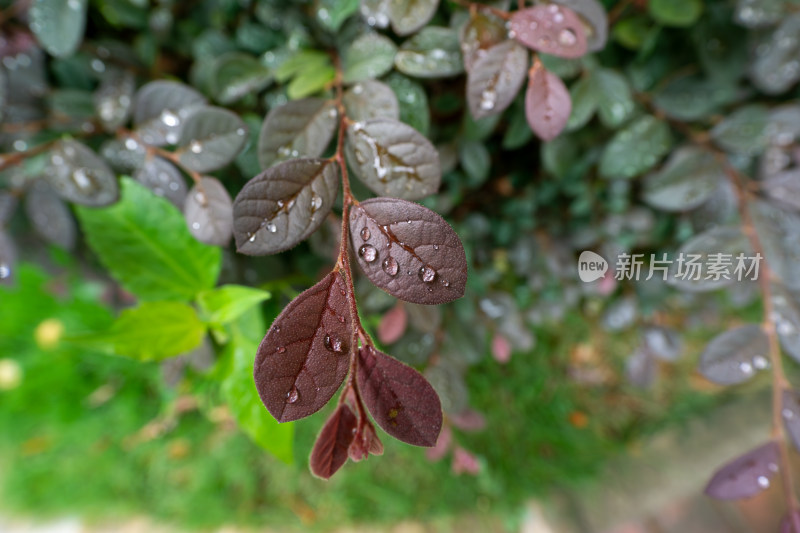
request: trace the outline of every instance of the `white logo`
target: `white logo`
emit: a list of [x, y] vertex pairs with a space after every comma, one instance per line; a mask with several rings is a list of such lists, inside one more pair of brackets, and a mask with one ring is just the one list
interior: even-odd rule
[[579, 257], [578, 264], [578, 275], [582, 282], [592, 282], [603, 277], [608, 270], [609, 266], [607, 261], [600, 255], [592, 251], [582, 251]]

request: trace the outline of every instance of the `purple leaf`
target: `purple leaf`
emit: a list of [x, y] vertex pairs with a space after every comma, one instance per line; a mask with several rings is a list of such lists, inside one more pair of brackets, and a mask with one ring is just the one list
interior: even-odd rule
[[347, 160], [357, 176], [376, 194], [413, 200], [422, 198], [438, 190], [441, 178], [441, 168], [438, 153], [430, 141], [412, 127], [399, 121], [385, 118], [379, 118], [361, 122], [355, 122], [347, 128], [346, 148]]
[[339, 181], [336, 166], [331, 160], [302, 158], [283, 162], [268, 169], [246, 183], [235, 199], [233, 208], [234, 218], [234, 233], [238, 252], [249, 255], [264, 255], [277, 253], [291, 248], [316, 231], [330, 211], [337, 196]]
[[442, 410], [438, 396], [433, 388], [418, 371], [376, 350], [371, 346], [362, 346], [358, 353], [357, 382], [362, 399], [378, 425], [391, 436], [412, 445], [431, 447], [435, 445], [442, 426]]
[[167, 144], [175, 144], [178, 140], [184, 121], [187, 117], [190, 109], [205, 105], [207, 101], [203, 95], [189, 86], [174, 81], [158, 80], [146, 84], [139, 89], [134, 98], [133, 122], [137, 133], [144, 143], [159, 146]]
[[467, 98], [471, 114], [476, 119], [502, 112], [511, 104], [525, 81], [528, 57], [527, 50], [515, 42], [508, 40], [494, 46], [476, 60], [467, 77]]
[[367, 276], [375, 285], [401, 300], [430, 305], [445, 303], [463, 297], [467, 279], [467, 265], [464, 249], [455, 231], [436, 213], [421, 205], [403, 200], [391, 198], [375, 198], [364, 201], [352, 208], [350, 218], [350, 237], [359, 264]]
[[43, 239], [66, 250], [70, 250], [74, 247], [77, 231], [75, 222], [68, 207], [46, 182], [37, 180], [26, 193], [24, 208], [29, 220], [36, 231]]
[[564, 129], [571, 113], [572, 105], [569, 92], [563, 82], [559, 77], [548, 71], [537, 61], [530, 73], [528, 86], [525, 97], [526, 118], [531, 128], [539, 138], [545, 141], [549, 141], [557, 137]]
[[55, 143], [50, 155], [50, 167], [46, 174], [46, 178], [57, 193], [67, 201], [83, 205], [97, 207], [109, 205], [117, 201], [119, 194], [119, 187], [116, 176], [107, 163], [84, 144], [78, 141], [70, 139], [64, 139]]
[[705, 489], [705, 493], [713, 498], [723, 500], [734, 500], [752, 497], [770, 486], [770, 479], [779, 471], [779, 447], [776, 442], [771, 441], [731, 461], [716, 471]]
[[254, 376], [257, 389], [262, 401], [272, 415], [280, 422], [296, 420], [313, 414], [327, 403], [339, 387], [347, 373], [352, 340], [352, 328], [350, 310], [345, 281], [339, 271], [333, 271], [317, 284], [304, 292], [290, 302], [273, 323], [259, 346], [254, 367]]
[[248, 139], [246, 126], [236, 113], [223, 108], [213, 107], [198, 108], [187, 117], [182, 128], [178, 142], [178, 148], [175, 153], [179, 161], [184, 167], [197, 172], [204, 173], [219, 169], [232, 162], [244, 147]]
[[208, 177], [202, 177], [198, 186], [194, 186], [189, 193], [184, 204], [184, 214], [190, 231], [195, 238], [201, 242], [218, 246], [227, 246], [233, 232], [233, 208], [232, 201], [226, 189], [216, 178]]
[[749, 380], [759, 371], [769, 367], [769, 341], [761, 326], [756, 324], [747, 324], [727, 331], [715, 337], [707, 346], [701, 356], [698, 369], [708, 380], [721, 385], [729, 385], [741, 383]]
[[182, 206], [186, 200], [187, 192], [186, 184], [182, 175], [176, 166], [165, 159], [161, 157], [150, 154], [148, 154], [142, 167], [132, 177], [153, 191], [156, 195], [164, 197], [177, 206]]
[[375, 118], [386, 118], [394, 120], [399, 119], [399, 103], [397, 97], [391, 87], [382, 82], [374, 80], [364, 80], [354, 85], [345, 92], [343, 98], [347, 117], [354, 121], [363, 121]]
[[372, 424], [367, 421], [363, 427], [356, 434], [348, 450], [348, 455], [355, 463], [367, 458], [369, 454], [376, 455], [383, 455], [383, 445], [378, 436]]
[[580, 18], [570, 8], [551, 4], [549, 5], [539, 5], [515, 12], [512, 16], [510, 22], [510, 35], [524, 45], [534, 50], [564, 58], [577, 58], [583, 56], [587, 51], [587, 43], [584, 25]]
[[348, 458], [348, 450], [354, 440], [357, 420], [350, 407], [345, 404], [340, 404], [326, 422], [319, 434], [311, 452], [309, 463], [311, 471], [317, 477], [328, 479], [345, 464]]

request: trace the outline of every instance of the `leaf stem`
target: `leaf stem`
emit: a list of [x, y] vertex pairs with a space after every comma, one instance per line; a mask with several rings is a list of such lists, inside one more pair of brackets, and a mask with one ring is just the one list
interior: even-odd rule
[[[476, 9], [488, 12], [504, 20], [507, 20], [511, 18], [511, 14], [503, 10], [487, 5], [476, 2], [472, 2], [468, 0], [451, 0], [456, 4], [469, 9], [472, 11]], [[520, 1], [521, 6], [524, 6], [524, 0]]]

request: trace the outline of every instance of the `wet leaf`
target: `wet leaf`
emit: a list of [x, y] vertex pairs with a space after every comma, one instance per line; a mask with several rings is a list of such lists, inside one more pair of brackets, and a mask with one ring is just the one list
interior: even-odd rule
[[729, 462], [715, 472], [705, 489], [705, 493], [713, 498], [723, 500], [734, 500], [752, 497], [769, 487], [771, 478], [778, 472], [780, 461], [779, 445], [775, 442], [771, 441]]
[[759, 104], [754, 104], [741, 107], [729, 115], [715, 126], [710, 132], [712, 140], [726, 151], [748, 155], [757, 155], [765, 149], [768, 140], [767, 131], [769, 116], [767, 108]]
[[800, 289], [800, 214], [775, 204], [761, 200], [750, 201], [750, 210], [754, 226], [762, 244], [764, 259], [769, 265], [771, 270], [789, 289], [794, 290]]
[[127, 178], [122, 179], [122, 200], [113, 206], [102, 209], [78, 208], [77, 214], [89, 244], [111, 274], [127, 289], [143, 299], [156, 300], [168, 299], [191, 300], [200, 291], [212, 288], [216, 282], [220, 267], [221, 255], [219, 249], [201, 244], [192, 237], [180, 212], [166, 200], [156, 196], [146, 188]]
[[383, 315], [377, 329], [377, 336], [379, 341], [383, 344], [392, 344], [401, 338], [406, 330], [408, 319], [405, 307], [402, 303], [398, 303]]
[[485, 182], [489, 177], [491, 169], [491, 157], [485, 145], [479, 141], [464, 141], [459, 146], [458, 156], [461, 167], [467, 175], [469, 185], [476, 187]]
[[255, 288], [237, 285], [225, 285], [217, 288], [199, 293], [197, 297], [198, 305], [209, 322], [221, 324], [232, 322], [236, 320], [255, 306], [271, 297], [269, 292]]
[[561, 5], [573, 10], [582, 20], [586, 33], [588, 51], [593, 52], [602, 50], [606, 44], [608, 32], [608, 21], [605, 9], [601, 3], [596, 0], [556, 0], [554, 3]]
[[590, 78], [586, 77], [582, 77], [570, 86], [570, 99], [572, 103], [572, 110], [565, 129], [568, 131], [572, 131], [580, 129], [588, 123], [598, 109], [598, 97], [595, 91]]
[[392, 89], [397, 97], [400, 109], [400, 121], [411, 126], [422, 134], [427, 135], [430, 124], [430, 111], [428, 103], [427, 93], [421, 84], [401, 74], [395, 72], [386, 77], [385, 81]]
[[185, 120], [192, 109], [207, 104], [206, 98], [200, 93], [194, 89], [178, 82], [162, 80], [158, 80], [146, 84], [139, 89], [134, 99], [133, 121], [136, 131], [144, 143], [158, 146], [177, 143]]
[[186, 198], [187, 192], [187, 188], [186, 183], [180, 171], [175, 165], [164, 159], [158, 156], [148, 154], [143, 165], [134, 175], [134, 179], [151, 190], [158, 196], [164, 197], [177, 206], [182, 206]]
[[394, 198], [375, 198], [367, 200], [352, 208], [350, 222], [350, 237], [359, 264], [368, 277], [375, 285], [401, 300], [428, 305], [445, 303], [461, 297], [464, 293], [467, 277], [467, 267], [464, 249], [454, 230], [436, 213], [418, 204]]
[[797, 58], [800, 53], [800, 41], [796, 38], [800, 30], [800, 14], [794, 13], [784, 17], [782, 22], [771, 34], [764, 37], [756, 45], [756, 54], [750, 69], [750, 77], [757, 88], [768, 94], [779, 94], [788, 90], [800, 80], [800, 65]]
[[[746, 280], [745, 274], [750, 265], [749, 258], [754, 255], [748, 240], [738, 227], [720, 226], [716, 226], [693, 237], [682, 245], [678, 251], [678, 255], [670, 266], [667, 283], [681, 290], [693, 292], [705, 292], [719, 289], [730, 285], [738, 281], [738, 276], [735, 272], [736, 268], [740, 266], [738, 256], [741, 254], [745, 260], [742, 275], [742, 281]], [[710, 276], [706, 268], [712, 261], [712, 254], [723, 254], [730, 255], [730, 268], [727, 276]], [[692, 265], [704, 265], [703, 269], [697, 272]]]
[[339, 387], [348, 371], [353, 337], [349, 302], [344, 277], [337, 271], [333, 271], [318, 283], [291, 301], [275, 320], [258, 348], [255, 364], [254, 374], [256, 385], [263, 403], [274, 417], [280, 422], [296, 420], [313, 414], [327, 403]]
[[773, 323], [780, 340], [782, 346], [785, 352], [796, 361], [800, 362], [800, 299], [793, 293], [781, 284], [772, 283], [772, 291], [773, 313], [769, 318]]
[[403, 43], [395, 57], [395, 65], [398, 70], [408, 75], [423, 78], [440, 78], [460, 75], [464, 70], [457, 32], [449, 28], [430, 26], [425, 28]]
[[322, 428], [314, 444], [309, 461], [311, 471], [317, 478], [328, 479], [344, 465], [348, 458], [348, 450], [354, 439], [357, 425], [357, 418], [347, 404], [340, 404], [328, 419]]
[[368, 33], [360, 36], [349, 45], [343, 56], [343, 83], [353, 83], [359, 81], [378, 78], [391, 70], [393, 66], [397, 47], [390, 39], [377, 33]]
[[709, 117], [723, 105], [730, 103], [737, 98], [737, 87], [733, 84], [726, 84], [719, 80], [695, 76], [683, 76], [670, 81], [653, 95], [653, 104], [672, 118], [685, 121], [693, 121]]
[[266, 170], [248, 182], [236, 197], [234, 204], [234, 234], [239, 252], [249, 255], [264, 255], [276, 253], [291, 248], [309, 236], [318, 228], [332, 208], [338, 191], [339, 180], [335, 164], [330, 160], [302, 158], [281, 163]]
[[219, 169], [232, 162], [243, 148], [247, 140], [247, 131], [244, 122], [234, 113], [225, 109], [212, 107], [197, 110], [189, 115], [181, 131], [176, 154], [180, 163], [190, 170], [203, 173]]
[[663, 121], [646, 114], [615, 134], [606, 147], [601, 158], [599, 170], [601, 176], [611, 179], [630, 179], [648, 170], [657, 164], [664, 155], [670, 150], [673, 141], [669, 126]]
[[698, 369], [708, 380], [721, 385], [728, 385], [737, 384], [750, 380], [759, 371], [765, 369], [769, 366], [769, 341], [761, 326], [756, 324], [748, 324], [727, 331], [715, 337], [707, 346], [701, 356]]
[[475, 60], [473, 67], [467, 75], [467, 86], [466, 90], [469, 109], [475, 119], [502, 112], [511, 104], [524, 83], [528, 57], [528, 53], [524, 48], [513, 41], [505, 41], [490, 48]]
[[507, 39], [507, 32], [503, 20], [493, 15], [478, 11], [470, 14], [470, 18], [462, 28], [460, 34], [460, 43], [465, 69], [469, 72], [476, 61], [485, 55], [488, 50]]
[[18, 252], [15, 244], [7, 232], [0, 228], [0, 285], [8, 285], [14, 282], [16, 272]]
[[373, 80], [367, 80], [355, 84], [344, 93], [343, 100], [348, 118], [354, 121], [364, 121], [374, 118], [386, 118], [394, 120], [399, 120], [399, 103], [393, 90], [387, 85], [381, 82]]
[[104, 160], [94, 153], [90, 148], [76, 140], [67, 139], [56, 142], [50, 153], [50, 167], [46, 175], [50, 184], [58, 194], [68, 201], [89, 206], [105, 206], [116, 201], [119, 194], [119, 189], [116, 177]]
[[87, 0], [33, 0], [29, 12], [31, 30], [39, 42], [49, 54], [58, 57], [70, 56], [76, 51], [82, 40], [85, 28], [87, 16]]
[[300, 157], [320, 157], [331, 140], [337, 127], [337, 113], [333, 102], [321, 99], [310, 98], [292, 101], [271, 110], [264, 121], [258, 141], [258, 158], [262, 168], [267, 168], [279, 161]]
[[586, 33], [583, 23], [574, 11], [566, 7], [554, 4], [536, 6], [514, 12], [510, 20], [510, 35], [524, 45], [539, 52], [566, 58], [576, 58], [585, 55], [587, 51]]
[[408, 199], [419, 199], [437, 191], [441, 180], [441, 169], [437, 151], [430, 141], [410, 126], [391, 119], [378, 118], [351, 124], [348, 128], [345, 148], [348, 162], [358, 177], [372, 190], [377, 194]]
[[391, 436], [412, 445], [431, 447], [435, 445], [442, 426], [442, 409], [437, 393], [424, 377], [414, 369], [376, 350], [371, 346], [363, 346], [358, 351], [357, 383], [364, 402], [376, 423]]
[[735, 18], [736, 22], [746, 27], [754, 28], [773, 25], [781, 20], [784, 15], [784, 2], [781, 0], [737, 0], [736, 5]]
[[379, 456], [383, 454], [384, 448], [372, 424], [368, 422], [363, 425], [360, 431], [356, 433], [353, 441], [348, 449], [348, 455], [351, 460], [358, 462], [367, 458], [370, 454]]
[[782, 409], [781, 414], [786, 430], [795, 449], [800, 450], [800, 392], [793, 390], [787, 389], [783, 391], [782, 400]]
[[594, 71], [591, 76], [592, 83], [598, 99], [598, 114], [601, 122], [608, 128], [615, 129], [630, 118], [635, 108], [630, 86], [624, 76], [611, 69], [599, 68]]
[[392, 0], [388, 2], [388, 17], [394, 31], [401, 36], [408, 35], [417, 31], [428, 23], [435, 13], [440, 0], [420, 0], [400, 1]]
[[98, 88], [94, 95], [95, 110], [102, 123], [104, 128], [107, 132], [112, 133], [118, 128], [126, 123], [132, 111], [134, 91], [136, 87], [134, 75], [130, 71], [112, 70], [104, 75]]
[[681, 27], [687, 27], [693, 25], [698, 19], [702, 13], [703, 9], [703, 5], [702, 0], [650, 0], [648, 3], [649, 14], [659, 23], [666, 26]]
[[669, 211], [686, 211], [699, 206], [715, 191], [720, 182], [725, 179], [724, 170], [712, 154], [698, 147], [692, 146], [684, 146], [673, 151], [666, 163], [660, 170], [646, 176], [643, 182], [643, 198], [645, 202], [654, 207]]
[[570, 115], [572, 106], [569, 93], [562, 80], [537, 63], [532, 70], [529, 76], [528, 87], [526, 91], [526, 117], [529, 125], [539, 138], [545, 141], [550, 141], [559, 135], [566, 125]]
[[233, 203], [226, 189], [216, 178], [204, 177], [188, 192], [183, 209], [184, 214], [189, 230], [198, 241], [208, 244], [219, 246], [227, 246], [233, 232]]
[[379, 28], [386, 28], [390, 25], [389, 14], [389, 0], [361, 0], [359, 12], [364, 20], [369, 26]]
[[46, 182], [38, 181], [29, 188], [25, 197], [25, 210], [28, 218], [36, 232], [46, 241], [67, 250], [71, 250], [74, 246], [76, 238], [76, 225], [68, 207]]
[[216, 100], [223, 104], [230, 104], [249, 94], [257, 93], [269, 85], [272, 80], [272, 75], [270, 70], [256, 58], [248, 54], [239, 52], [232, 52], [221, 56], [214, 62], [212, 80], [213, 90]]

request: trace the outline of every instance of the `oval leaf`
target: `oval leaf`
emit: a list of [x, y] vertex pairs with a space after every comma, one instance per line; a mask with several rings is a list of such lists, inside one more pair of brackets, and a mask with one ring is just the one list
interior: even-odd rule
[[337, 196], [339, 182], [336, 166], [330, 159], [304, 159], [286, 161], [268, 169], [249, 181], [238, 194], [234, 202], [234, 232], [238, 252], [250, 255], [265, 255], [287, 250], [311, 235], [320, 225], [330, 211]]
[[[678, 252], [678, 258], [672, 262], [667, 279], [667, 283], [684, 291], [703, 292], [714, 290], [731, 285], [737, 281], [738, 276], [734, 274], [735, 269], [739, 267], [739, 255], [746, 259], [743, 272], [747, 272], [750, 265], [750, 258], [753, 254], [752, 249], [748, 240], [738, 227], [716, 226], [695, 236], [681, 246]], [[710, 257], [715, 254], [729, 255], [731, 262], [728, 275], [717, 277], [708, 275], [707, 269], [694, 270], [690, 263], [696, 265], [708, 265], [715, 261]]]
[[706, 201], [725, 177], [724, 171], [714, 156], [708, 152], [696, 146], [685, 146], [674, 151], [662, 169], [645, 177], [643, 184], [643, 198], [650, 206], [669, 211], [685, 211], [697, 207]]
[[190, 231], [195, 238], [203, 243], [220, 246], [226, 246], [230, 240], [233, 230], [233, 206], [232, 201], [226, 189], [217, 179], [210, 177], [202, 177], [199, 184], [193, 187], [187, 196], [184, 207], [184, 214]]
[[87, 8], [88, 0], [34, 0], [29, 10], [30, 22], [30, 28], [41, 45], [53, 56], [64, 57], [72, 55], [77, 49], [83, 37], [87, 16]]
[[748, 155], [757, 155], [765, 149], [768, 141], [769, 112], [765, 105], [754, 104], [741, 107], [729, 115], [716, 125], [710, 132], [712, 140], [726, 151]]
[[353, 168], [356, 174], [376, 194], [407, 199], [420, 199], [438, 190], [441, 178], [441, 168], [437, 151], [431, 142], [412, 127], [391, 119], [378, 118], [352, 124], [348, 127], [346, 149], [348, 162]]
[[348, 118], [354, 121], [364, 121], [375, 118], [386, 118], [394, 120], [399, 120], [399, 105], [397, 97], [392, 89], [387, 85], [381, 82], [373, 80], [367, 80], [354, 85], [344, 93], [343, 100]]
[[784, 17], [780, 25], [768, 35], [763, 36], [760, 42], [756, 43], [758, 52], [754, 57], [750, 71], [750, 77], [755, 85], [762, 91], [768, 94], [780, 94], [791, 88], [800, 78], [800, 71], [797, 67], [797, 58], [800, 53], [800, 43], [796, 37], [800, 29], [800, 14], [792, 13]]
[[296, 420], [310, 415], [322, 408], [330, 399], [343, 381], [349, 366], [352, 337], [350, 306], [344, 279], [338, 271], [333, 271], [318, 283], [291, 301], [275, 320], [259, 346], [255, 361], [254, 374], [256, 386], [262, 401], [271, 414], [280, 422]]
[[752, 497], [770, 486], [770, 480], [779, 470], [780, 459], [779, 446], [775, 441], [770, 442], [755, 449], [727, 463], [714, 474], [705, 489], [707, 495], [719, 500], [734, 500]]
[[314, 98], [309, 98], [289, 102], [270, 111], [263, 124], [258, 141], [258, 158], [262, 168], [267, 168], [280, 161], [298, 157], [320, 157], [331, 140], [337, 127], [337, 113], [333, 101]]
[[513, 41], [505, 41], [490, 48], [475, 61], [472, 69], [468, 72], [466, 93], [470, 111], [473, 117], [477, 119], [504, 111], [513, 101], [524, 82], [527, 63], [528, 53], [524, 48]]
[[570, 116], [572, 107], [570, 95], [562, 80], [552, 73], [548, 71], [537, 62], [530, 74], [525, 100], [526, 116], [529, 125], [539, 138], [545, 141], [549, 141], [557, 137], [564, 129]]
[[540, 5], [514, 12], [510, 20], [510, 35], [524, 45], [534, 50], [560, 57], [569, 58], [575, 58], [583, 56], [588, 50], [585, 29], [581, 20], [570, 8], [553, 4], [549, 5]]
[[187, 187], [184, 179], [180, 171], [177, 167], [168, 161], [158, 156], [148, 154], [143, 166], [135, 173], [134, 177], [137, 181], [150, 189], [158, 196], [164, 197], [177, 206], [182, 206], [186, 198], [187, 192]]
[[343, 82], [348, 83], [377, 78], [389, 72], [393, 67], [397, 47], [390, 39], [377, 33], [368, 33], [358, 37], [352, 42], [343, 55]]
[[158, 146], [177, 143], [185, 120], [192, 109], [206, 104], [207, 100], [203, 95], [194, 89], [181, 83], [172, 81], [158, 80], [149, 83], [141, 87], [134, 98], [133, 122], [138, 134], [144, 143]]
[[323, 426], [315, 442], [308, 462], [312, 473], [319, 478], [328, 479], [345, 464], [348, 458], [348, 450], [354, 439], [358, 421], [349, 406], [345, 404], [340, 404]]
[[257, 93], [266, 87], [272, 79], [272, 72], [255, 57], [245, 53], [231, 52], [220, 57], [214, 62], [212, 80], [216, 100], [223, 104], [230, 104], [249, 94]]
[[462, 28], [460, 34], [460, 45], [465, 69], [469, 72], [477, 60], [486, 55], [487, 51], [491, 48], [507, 39], [507, 32], [503, 20], [493, 15], [477, 11], [470, 14], [470, 19]]
[[617, 132], [606, 147], [601, 157], [599, 171], [601, 176], [610, 179], [630, 179], [648, 170], [657, 164], [660, 160], [669, 150], [672, 144], [672, 137], [669, 127], [666, 122], [649, 115], [645, 115], [629, 124], [623, 129]]
[[428, 305], [445, 303], [459, 298], [464, 294], [467, 278], [467, 266], [464, 248], [454, 230], [436, 213], [418, 204], [393, 198], [375, 198], [367, 200], [352, 208], [349, 223], [351, 241], [361, 267], [367, 276], [375, 285], [401, 300]]
[[357, 382], [361, 396], [376, 423], [390, 435], [406, 443], [418, 446], [431, 447], [435, 445], [442, 426], [442, 410], [438, 395], [428, 381], [416, 370], [376, 350], [371, 346], [362, 346], [358, 351]]
[[429, 26], [425, 28], [402, 44], [400, 49], [395, 57], [395, 65], [398, 70], [411, 76], [426, 78], [439, 78], [459, 75], [464, 70], [457, 32], [449, 28]]
[[181, 164], [191, 170], [203, 173], [219, 169], [232, 162], [243, 148], [247, 140], [247, 130], [243, 121], [234, 113], [225, 109], [212, 107], [208, 107], [195, 110], [189, 115], [182, 129], [176, 154]]
[[605, 10], [602, 4], [596, 0], [557, 0], [553, 2], [573, 10], [582, 20], [586, 31], [587, 47], [589, 52], [593, 52], [602, 50], [606, 44], [608, 32], [608, 18]]
[[759, 325], [753, 324], [748, 324], [725, 332], [715, 337], [702, 353], [698, 369], [708, 380], [721, 385], [730, 385], [744, 382], [752, 378], [755, 373], [768, 367], [769, 342], [767, 336]]
[[74, 246], [77, 232], [75, 222], [68, 207], [46, 182], [37, 181], [28, 191], [25, 198], [25, 210], [28, 217], [37, 233], [48, 242], [56, 245], [70, 251]]
[[408, 35], [415, 32], [427, 24], [435, 13], [440, 0], [421, 0], [401, 1], [393, 0], [388, 3], [388, 17], [394, 31], [399, 35]]
[[75, 140], [61, 140], [55, 144], [50, 154], [50, 167], [46, 176], [49, 182], [60, 196], [69, 201], [88, 206], [104, 206], [113, 203], [118, 199], [119, 189], [116, 177], [105, 161], [93, 152], [90, 148]]
[[112, 133], [127, 122], [132, 109], [135, 86], [135, 77], [132, 72], [117, 69], [104, 74], [100, 85], [94, 95], [95, 110], [107, 132]]

